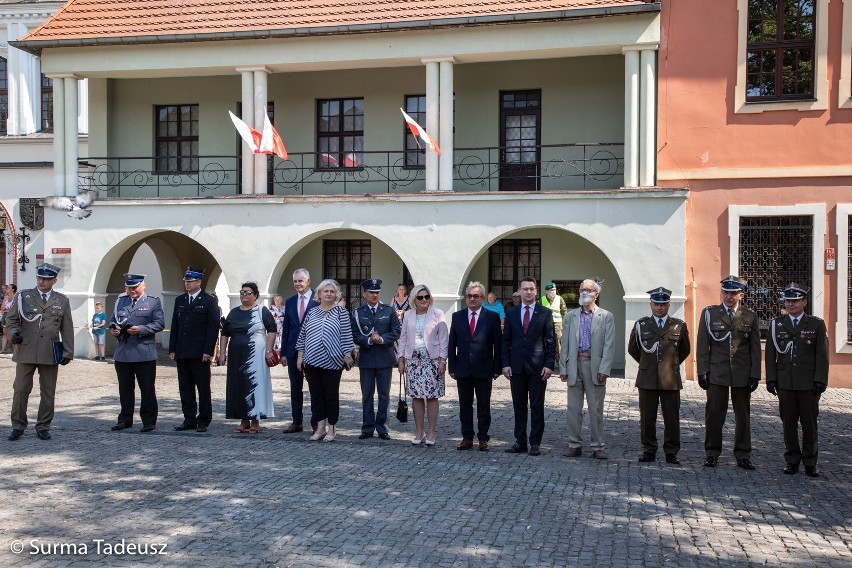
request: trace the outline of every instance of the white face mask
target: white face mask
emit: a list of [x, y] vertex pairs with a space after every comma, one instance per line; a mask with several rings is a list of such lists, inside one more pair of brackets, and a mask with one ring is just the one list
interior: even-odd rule
[[547, 296], [549, 299], [553, 299], [555, 297], [556, 293], [554, 290], [551, 290], [547, 292]]
[[595, 299], [595, 293], [581, 292], [579, 298], [578, 302], [580, 306], [587, 306], [593, 303]]

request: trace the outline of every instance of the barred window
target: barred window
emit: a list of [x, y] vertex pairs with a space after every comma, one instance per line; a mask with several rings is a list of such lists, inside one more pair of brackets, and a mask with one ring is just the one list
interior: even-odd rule
[[[499, 302], [504, 303], [511, 300], [513, 292], [517, 290], [518, 283], [521, 278], [527, 276], [533, 276], [540, 284], [541, 274], [541, 239], [502, 239], [489, 248], [489, 267], [488, 290], [496, 293]], [[543, 288], [539, 283], [539, 289]]]
[[847, 273], [846, 277], [847, 281], [847, 316], [848, 320], [847, 325], [847, 342], [852, 344], [852, 215], [848, 217], [848, 254]]
[[7, 65], [7, 60], [0, 56], [0, 136], [5, 136], [7, 133], [7, 124], [9, 107], [8, 92]]
[[323, 278], [330, 278], [336, 280], [341, 286], [347, 309], [353, 309], [362, 305], [361, 282], [370, 277], [371, 269], [371, 241], [367, 239], [356, 239], [352, 240], [323, 240]]
[[184, 105], [164, 105], [155, 107], [156, 157], [156, 173], [185, 173], [198, 171], [199, 139], [199, 108], [197, 104], [186, 104]]
[[[748, 279], [748, 290], [742, 304], [757, 313], [762, 337], [766, 337], [770, 320], [783, 313], [783, 290], [792, 281], [812, 287], [813, 216], [804, 216], [768, 217], [740, 217], [739, 238], [739, 276]], [[812, 303], [810, 300], [805, 311], [812, 314]]]

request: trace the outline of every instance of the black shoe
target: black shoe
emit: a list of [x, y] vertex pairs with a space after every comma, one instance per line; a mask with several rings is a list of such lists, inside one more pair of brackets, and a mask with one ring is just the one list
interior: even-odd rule
[[359, 435], [358, 439], [361, 440], [371, 438], [375, 435], [372, 433], [363, 433]]
[[387, 433], [379, 433], [378, 436], [380, 439], [385, 440], [390, 440], [391, 438], [389, 434]]
[[133, 425], [129, 423], [118, 422], [117, 424], [112, 427], [111, 428], [112, 431], [118, 431], [126, 429], [131, 427]]
[[140, 432], [147, 433], [147, 432], [151, 432], [155, 430], [155, 425], [149, 424], [145, 425], [143, 425], [143, 426], [140, 430]]
[[542, 454], [538, 445], [531, 445], [529, 449], [529, 455], [532, 456], [539, 456]]
[[655, 462], [656, 458], [655, 454], [648, 452], [643, 452], [638, 461], [642, 463], [646, 463]]
[[816, 466], [805, 466], [805, 472], [807, 476], [812, 477], [819, 477], [820, 475], [819, 471], [818, 471]]
[[680, 465], [681, 463], [678, 459], [676, 455], [672, 454], [667, 454], [666, 457], [666, 463], [676, 465]]
[[53, 437], [52, 436], [49, 431], [50, 430], [37, 430], [37, 435], [39, 439], [44, 440], [49, 440]]
[[741, 459], [737, 459], [737, 466], [746, 470], [754, 470], [756, 469], [749, 458], [743, 458]]
[[529, 450], [526, 444], [522, 445], [518, 443], [514, 443], [511, 447], [504, 450], [505, 453], [509, 453], [516, 454], [525, 453]]
[[174, 427], [175, 432], [176, 431], [180, 431], [193, 430], [197, 428], [197, 425], [184, 422], [181, 425]]
[[208, 428], [208, 426], [203, 424], [198, 424], [195, 429], [196, 429], [196, 432], [203, 433], [203, 432], [207, 432]]
[[793, 475], [798, 473], [799, 471], [799, 466], [798, 464], [794, 464], [788, 463], [785, 467], [783, 471], [784, 474]]
[[15, 441], [19, 439], [23, 434], [25, 430], [17, 429], [13, 429], [8, 437], [9, 442], [10, 441]]
[[718, 458], [710, 456], [709, 456], [705, 459], [704, 463], [704, 467], [716, 467], [718, 464]]

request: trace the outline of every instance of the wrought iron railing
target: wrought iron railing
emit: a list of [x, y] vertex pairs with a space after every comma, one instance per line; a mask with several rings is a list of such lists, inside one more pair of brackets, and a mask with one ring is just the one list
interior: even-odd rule
[[[453, 182], [455, 191], [544, 190], [615, 189], [623, 185], [623, 144], [617, 143], [551, 144], [527, 148], [499, 147], [455, 148]], [[384, 151], [347, 154], [340, 160], [311, 152], [290, 153], [287, 160], [270, 158], [266, 186], [260, 191], [277, 195], [312, 195], [413, 193], [425, 191], [425, 169], [407, 165], [413, 162], [411, 153]], [[236, 156], [201, 156], [185, 162], [197, 165], [197, 170], [181, 172], [157, 172], [154, 165], [160, 162], [157, 157], [90, 157], [79, 160], [80, 187], [98, 189], [105, 197], [174, 197], [236, 195], [240, 193], [240, 158]]]

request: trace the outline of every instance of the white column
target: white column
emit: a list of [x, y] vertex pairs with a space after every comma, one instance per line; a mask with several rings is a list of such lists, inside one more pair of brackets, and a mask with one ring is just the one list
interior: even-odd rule
[[[440, 146], [439, 107], [439, 62], [432, 60], [422, 60], [426, 65], [426, 123], [424, 127], [429, 135], [438, 140]], [[426, 147], [425, 156], [425, 188], [427, 192], [434, 192], [439, 190], [439, 156], [430, 149]]]
[[440, 136], [440, 145], [442, 154], [439, 161], [439, 191], [453, 191], [454, 142], [453, 137], [454, 99], [453, 58], [439, 62], [440, 70], [439, 74], [440, 88], [439, 102], [440, 110], [439, 126]]
[[[23, 135], [33, 133], [40, 129], [40, 67], [38, 58], [26, 52], [10, 46], [8, 51], [7, 66], [8, 96], [8, 105], [9, 113], [7, 121], [7, 134], [12, 135]], [[13, 40], [25, 36], [28, 31], [24, 23], [14, 22], [7, 25], [8, 38]]]
[[[249, 125], [253, 124], [254, 120], [254, 75], [252, 70], [238, 68], [237, 71], [241, 73], [242, 84], [241, 97], [241, 114], [240, 118]], [[241, 194], [254, 194], [254, 155], [247, 145], [242, 141], [240, 145], [241, 151], [241, 162], [242, 166], [241, 175]]]
[[88, 134], [88, 124], [89, 120], [88, 115], [88, 110], [89, 106], [88, 102], [89, 96], [88, 97], [89, 88], [87, 79], [78, 80], [78, 123], [77, 125], [78, 133], [83, 134]]
[[78, 176], [79, 141], [78, 132], [78, 79], [74, 77], [66, 77], [62, 79], [64, 83], [65, 110], [64, 115], [65, 129], [64, 127], [65, 149], [65, 196], [77, 196], [79, 183]]
[[624, 172], [623, 187], [637, 187], [639, 183], [639, 68], [640, 58], [638, 50], [626, 47], [622, 49], [625, 57], [624, 142]]
[[[263, 128], [267, 102], [267, 77], [268, 73], [266, 69], [254, 70], [254, 108], [255, 118], [253, 127], [260, 132]], [[267, 166], [268, 156], [265, 154], [256, 154], [254, 157], [254, 193], [259, 194], [265, 194], [267, 186]]]
[[652, 49], [642, 49], [640, 59], [641, 76], [640, 85], [640, 113], [639, 136], [640, 140], [639, 171], [640, 186], [645, 187], [655, 186], [656, 139], [656, 51]]
[[65, 179], [66, 175], [65, 166], [66, 155], [65, 146], [66, 141], [65, 136], [65, 129], [66, 123], [64, 119], [65, 113], [65, 86], [63, 77], [52, 77], [53, 83], [54, 109], [53, 107], [54, 125], [54, 135], [53, 139], [54, 155], [54, 195], [59, 196], [65, 196]]

